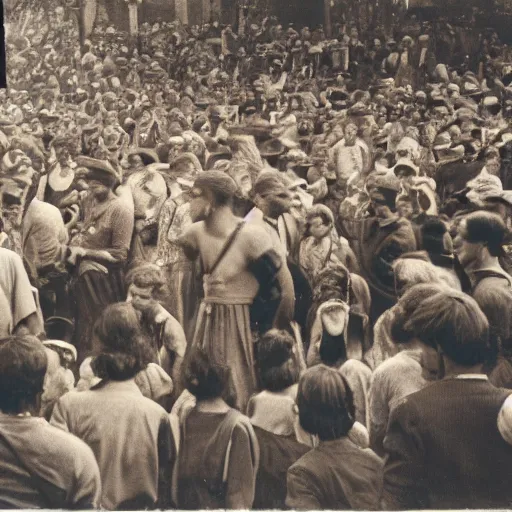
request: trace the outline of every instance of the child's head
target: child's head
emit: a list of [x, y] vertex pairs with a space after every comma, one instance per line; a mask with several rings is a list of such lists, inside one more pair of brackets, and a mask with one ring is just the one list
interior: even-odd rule
[[306, 236], [312, 236], [317, 239], [325, 238], [331, 231], [334, 224], [334, 217], [330, 209], [324, 205], [318, 204], [312, 207], [307, 214], [306, 219]]

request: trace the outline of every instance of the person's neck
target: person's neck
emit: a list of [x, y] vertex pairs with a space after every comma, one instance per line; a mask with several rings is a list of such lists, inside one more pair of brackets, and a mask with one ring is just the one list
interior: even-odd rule
[[469, 270], [472, 272], [483, 270], [495, 270], [499, 272], [504, 272], [504, 271], [499, 262], [498, 257], [494, 257], [487, 253], [475, 267]]
[[225, 234], [226, 230], [230, 228], [235, 223], [236, 218], [232, 210], [229, 206], [216, 207], [205, 220], [205, 224], [207, 231], [213, 234], [217, 234], [221, 235]]
[[469, 367], [460, 365], [454, 362], [450, 359], [445, 356], [443, 358], [444, 362], [445, 374], [445, 378], [451, 378], [456, 377], [461, 375], [478, 374], [483, 374], [483, 364], [479, 364]]
[[422, 349], [423, 348], [423, 344], [419, 339], [415, 338], [410, 341], [406, 343], [402, 344], [402, 346], [403, 350], [412, 351], [418, 351]]
[[216, 397], [218, 398], [214, 398], [198, 401], [196, 408], [199, 412], [210, 413], [227, 413], [230, 408], [226, 403], [221, 397]]

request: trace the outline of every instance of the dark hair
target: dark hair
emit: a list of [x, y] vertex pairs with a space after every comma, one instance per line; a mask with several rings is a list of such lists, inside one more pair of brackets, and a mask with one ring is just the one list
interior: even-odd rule
[[323, 441], [338, 439], [347, 435], [355, 422], [355, 409], [352, 392], [344, 377], [336, 370], [323, 365], [317, 365], [307, 370], [300, 378], [297, 399], [300, 425], [308, 434], [317, 435]]
[[474, 299], [464, 293], [453, 290], [443, 289], [423, 301], [420, 306], [410, 316], [404, 327], [422, 341], [428, 345], [441, 348], [445, 355], [458, 365], [469, 367], [484, 363], [489, 355], [489, 325], [486, 317]]
[[125, 281], [127, 288], [132, 284], [139, 288], [147, 288], [151, 287], [154, 291], [159, 292], [165, 288], [166, 280], [161, 268], [154, 264], [148, 263], [146, 262], [131, 269], [126, 276]]
[[11, 336], [0, 339], [0, 410], [7, 414], [18, 414], [26, 411], [24, 409], [36, 406], [38, 396], [43, 390], [43, 385], [48, 363], [46, 351], [42, 343], [36, 338], [32, 336]]
[[96, 356], [91, 364], [94, 374], [102, 379], [120, 381], [132, 379], [154, 359], [148, 340], [142, 334], [137, 313], [131, 304], [125, 303], [118, 303], [107, 306], [103, 313], [94, 326], [94, 334], [102, 345], [101, 353]]
[[405, 325], [411, 316], [421, 305], [424, 301], [441, 290], [444, 285], [436, 284], [426, 284], [422, 283], [413, 286], [407, 290], [392, 309], [394, 316], [393, 322], [391, 328], [391, 335], [394, 343], [399, 344], [408, 343], [415, 337], [415, 333], [409, 329], [405, 328]]
[[263, 335], [258, 344], [257, 358], [260, 381], [261, 386], [265, 389], [276, 392], [281, 391], [298, 382], [299, 374], [299, 370], [293, 355], [293, 338], [289, 333], [283, 330], [272, 329]]
[[219, 206], [225, 206], [230, 204], [233, 200], [238, 188], [234, 180], [224, 172], [215, 170], [210, 170], [199, 175], [199, 177], [194, 181], [194, 186], [204, 191], [209, 191], [212, 195], [216, 205]]
[[442, 254], [446, 252], [444, 238], [447, 232], [447, 228], [444, 222], [440, 219], [436, 217], [428, 217], [421, 226], [420, 230], [421, 234], [422, 248], [429, 253]]
[[494, 213], [483, 211], [478, 211], [468, 215], [465, 219], [466, 227], [465, 239], [471, 243], [484, 243], [492, 257], [497, 257], [502, 256], [504, 252], [502, 247], [505, 242], [507, 233], [507, 228], [501, 217]]
[[213, 362], [207, 353], [201, 349], [195, 349], [191, 355], [188, 364], [185, 369], [183, 377], [185, 388], [195, 397], [198, 402], [214, 398], [223, 398], [230, 406], [235, 400], [234, 389], [232, 385], [230, 368]]

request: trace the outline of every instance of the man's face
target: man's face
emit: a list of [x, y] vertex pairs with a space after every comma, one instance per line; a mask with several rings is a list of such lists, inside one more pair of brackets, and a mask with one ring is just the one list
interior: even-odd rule
[[457, 233], [454, 242], [454, 249], [462, 266], [467, 270], [470, 270], [476, 268], [481, 258], [481, 254], [483, 249], [483, 244], [477, 243], [472, 243], [467, 240], [467, 233], [466, 222], [464, 219], [459, 225]]
[[248, 198], [250, 192], [252, 188], [252, 182], [251, 177], [248, 170], [244, 169], [239, 169], [234, 173], [233, 178], [237, 185], [241, 195], [244, 198]]
[[137, 287], [135, 284], [131, 284], [128, 290], [127, 298], [126, 302], [131, 303], [135, 310], [141, 312], [146, 310], [154, 305], [155, 301], [153, 297], [153, 291], [152, 287]]
[[345, 145], [350, 146], [354, 145], [356, 141], [357, 135], [358, 130], [356, 126], [351, 124], [352, 125], [348, 125], [345, 131]]
[[92, 180], [88, 182], [90, 192], [97, 200], [102, 201], [106, 200], [110, 192], [110, 188], [104, 184], [96, 180]]
[[209, 215], [211, 211], [211, 201], [206, 192], [201, 189], [195, 186], [190, 192], [190, 208], [189, 212], [191, 220], [194, 222], [205, 220]]
[[276, 219], [285, 213], [288, 212], [291, 206], [292, 198], [291, 193], [284, 187], [280, 189], [274, 189], [259, 196], [259, 207], [267, 217]]

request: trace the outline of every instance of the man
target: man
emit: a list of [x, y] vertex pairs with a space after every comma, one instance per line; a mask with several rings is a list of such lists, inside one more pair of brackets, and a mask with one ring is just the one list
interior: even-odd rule
[[483, 211], [478, 211], [468, 215], [459, 223], [457, 236], [454, 241], [454, 247], [460, 263], [468, 276], [472, 287], [471, 294], [489, 320], [490, 328], [490, 341], [492, 352], [490, 366], [494, 365], [499, 352], [510, 347], [502, 347], [503, 343], [508, 342], [508, 334], [505, 330], [503, 319], [508, 317], [509, 309], [508, 305], [512, 300], [512, 277], [500, 266], [499, 257], [504, 255], [503, 245], [506, 241], [507, 229], [502, 219], [496, 214]]
[[385, 464], [383, 506], [388, 510], [411, 509], [466, 509], [509, 508], [511, 504], [509, 469], [512, 462], [512, 446], [503, 439], [498, 428], [498, 415], [509, 393], [490, 384], [482, 370], [488, 349], [489, 325], [485, 316], [473, 299], [461, 292], [444, 290], [428, 298], [410, 317], [404, 326], [424, 343], [437, 347], [443, 367], [439, 364], [440, 371], [444, 368], [444, 378], [409, 396], [392, 413], [384, 445], [388, 458]]
[[113, 191], [120, 182], [116, 172], [108, 162], [97, 160], [87, 157], [79, 157], [79, 165], [88, 168], [87, 174], [89, 193], [81, 205], [82, 221], [79, 225], [79, 231], [70, 241], [68, 262], [75, 267], [75, 283], [74, 290], [77, 306], [75, 339], [80, 362], [87, 356], [91, 346], [91, 333], [93, 324], [107, 305], [124, 300], [125, 296], [123, 278], [122, 274], [127, 260], [134, 228], [134, 213], [122, 198], [115, 196]]
[[[4, 306], [0, 311], [3, 318], [0, 323], [4, 334], [11, 334], [24, 327], [31, 335], [40, 335], [44, 330], [41, 317], [37, 306], [29, 279], [21, 258], [14, 252], [8, 249], [0, 248], [0, 306]], [[4, 309], [7, 304], [9, 309]]]
[[44, 419], [37, 417], [47, 366], [47, 354], [41, 342], [30, 336], [14, 336], [0, 339], [0, 505], [2, 509], [18, 508], [23, 509], [37, 508], [58, 509], [95, 509], [100, 507], [101, 484], [98, 465], [90, 448], [79, 439], [48, 424]]
[[[289, 289], [280, 271], [283, 259], [275, 252], [271, 239], [262, 227], [243, 222], [232, 213], [232, 203], [237, 187], [234, 181], [221, 171], [210, 171], [198, 177], [191, 192], [190, 215], [194, 223], [182, 236], [181, 243], [189, 259], [200, 258], [204, 272], [203, 279], [204, 297], [199, 309], [196, 328], [191, 348], [202, 347], [216, 363], [230, 367], [236, 395], [236, 406], [244, 412], [249, 398], [256, 389], [254, 353], [250, 308], [259, 291], [267, 290], [274, 303], [284, 303], [283, 291]], [[272, 322], [273, 326], [281, 326], [290, 321], [289, 312], [278, 306], [276, 315]]]
[[178, 390], [181, 386], [181, 368], [187, 345], [185, 334], [181, 325], [161, 304], [159, 299], [166, 282], [162, 269], [155, 264], [144, 264], [131, 270], [126, 277], [127, 291], [127, 302], [131, 303], [139, 315], [142, 329], [151, 338], [155, 361], [172, 377], [176, 398], [180, 394]]
[[392, 266], [393, 262], [405, 253], [415, 251], [417, 246], [413, 228], [407, 219], [399, 217], [396, 211], [396, 200], [400, 187], [400, 181], [391, 171], [384, 174], [375, 173], [368, 178], [366, 185], [370, 198], [370, 208], [372, 216], [362, 221], [354, 221], [350, 219], [341, 219], [342, 225], [348, 236], [353, 239], [353, 248], [360, 266], [361, 274], [370, 286], [372, 297], [372, 305], [371, 320], [373, 324], [383, 312], [393, 306], [396, 302], [396, 295], [394, 277]]

